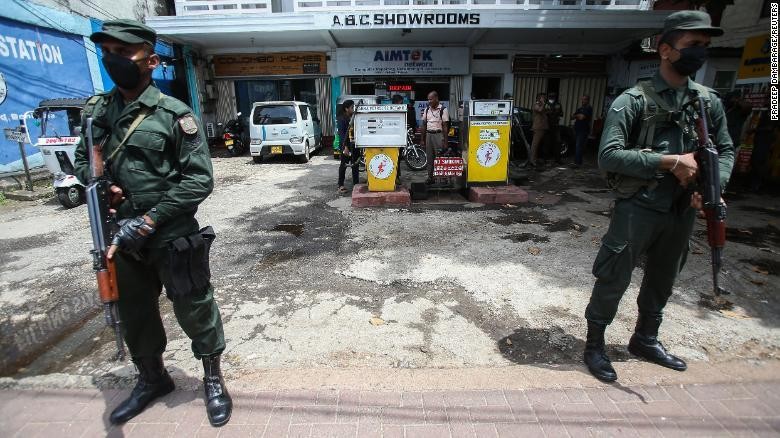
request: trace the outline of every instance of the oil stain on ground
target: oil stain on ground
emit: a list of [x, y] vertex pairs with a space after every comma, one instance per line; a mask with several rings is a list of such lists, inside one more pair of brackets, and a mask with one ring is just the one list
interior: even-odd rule
[[516, 224], [530, 224], [544, 226], [546, 231], [551, 232], [576, 231], [581, 232], [587, 231], [588, 227], [577, 223], [569, 218], [563, 219], [556, 221], [550, 221], [548, 217], [541, 213], [532, 211], [530, 212], [521, 212], [510, 214], [500, 217], [489, 219], [494, 223], [505, 226]]
[[516, 243], [531, 241], [535, 243], [546, 243], [550, 241], [549, 237], [545, 236], [540, 236], [535, 234], [529, 233], [521, 233], [517, 234], [508, 235], [501, 238], [510, 240]]
[[289, 261], [297, 259], [304, 256], [304, 252], [300, 250], [293, 250], [291, 251], [284, 250], [280, 251], [273, 251], [265, 255], [262, 259], [256, 266], [256, 268], [264, 270], [265, 269], [279, 265]]
[[745, 211], [762, 213], [767, 214], [771, 216], [780, 217], [780, 209], [771, 207], [765, 207], [748, 205], [737, 207], [741, 210]]
[[[740, 243], [756, 247], [765, 247], [769, 245], [780, 246], [780, 229], [772, 225], [768, 225], [764, 227], [737, 228], [729, 227], [726, 228], [726, 237], [727, 241]], [[705, 230], [700, 230], [696, 232], [698, 237], [706, 239], [707, 235]]]
[[[505, 358], [519, 364], [581, 364], [585, 344], [584, 340], [573, 336], [557, 325], [546, 328], [531, 328], [527, 327], [515, 328], [514, 333], [500, 339], [497, 344], [499, 350]], [[630, 358], [623, 345], [607, 345], [607, 353], [612, 361], [624, 361]]]
[[299, 238], [304, 232], [305, 225], [301, 223], [283, 223], [275, 226], [271, 231], [275, 231], [284, 232], [291, 234]]
[[766, 272], [768, 276], [769, 275], [780, 276], [780, 261], [766, 258], [761, 258], [757, 259], [742, 259], [739, 261], [746, 263]]

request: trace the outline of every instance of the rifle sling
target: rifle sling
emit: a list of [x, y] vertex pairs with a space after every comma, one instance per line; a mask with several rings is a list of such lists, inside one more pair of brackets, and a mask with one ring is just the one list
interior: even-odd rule
[[146, 116], [152, 112], [152, 107], [145, 107], [140, 110], [138, 114], [129, 127], [125, 135], [118, 146], [114, 150], [111, 154], [106, 161], [111, 162], [115, 158], [118, 153], [123, 147], [130, 136], [134, 131], [140, 124]]

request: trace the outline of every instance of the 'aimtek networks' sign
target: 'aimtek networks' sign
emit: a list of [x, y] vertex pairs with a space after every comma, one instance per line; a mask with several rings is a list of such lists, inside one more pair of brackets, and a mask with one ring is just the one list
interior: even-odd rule
[[408, 48], [390, 47], [379, 47], [375, 48], [351, 48], [337, 49], [336, 74], [340, 76], [351, 76], [358, 75], [362, 76], [377, 75], [395, 76], [402, 75], [459, 75], [468, 74], [468, 63], [469, 49], [464, 47]]
[[424, 26], [428, 25], [451, 26], [472, 26], [479, 25], [481, 20], [480, 13], [456, 13], [420, 12], [408, 13], [386, 13], [364, 14], [337, 14], [332, 16], [332, 27], [362, 27], [385, 26]]

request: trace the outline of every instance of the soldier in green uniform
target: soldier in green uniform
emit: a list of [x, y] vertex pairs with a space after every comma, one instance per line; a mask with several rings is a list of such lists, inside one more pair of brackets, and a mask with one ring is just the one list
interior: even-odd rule
[[604, 332], [615, 316], [620, 300], [630, 283], [632, 271], [643, 254], [647, 256], [644, 275], [637, 300], [639, 314], [635, 330], [629, 342], [628, 352], [657, 364], [681, 371], [687, 369], [684, 361], [668, 353], [657, 338], [664, 308], [671, 293], [676, 276], [684, 265], [697, 209], [701, 209], [701, 196], [692, 190], [698, 169], [693, 153], [698, 145], [693, 121], [696, 109], [692, 104], [700, 95], [706, 99], [710, 130], [719, 153], [721, 187], [725, 187], [732, 169], [734, 154], [732, 142], [728, 134], [723, 107], [716, 92], [692, 81], [689, 77], [704, 64], [711, 37], [724, 34], [720, 28], [712, 27], [709, 15], [699, 11], [679, 11], [667, 17], [657, 51], [661, 59], [659, 72], [650, 80], [641, 82], [618, 97], [609, 109], [599, 150], [599, 166], [608, 174], [608, 181], [617, 194], [612, 220], [593, 265], [593, 274], [597, 278], [585, 314], [588, 326], [584, 360], [591, 374], [605, 382], [618, 379], [604, 348]]
[[[157, 32], [139, 22], [130, 20], [105, 21], [101, 31], [91, 34], [91, 40], [101, 46], [103, 63], [116, 87], [109, 92], [96, 95], [89, 99], [84, 110], [84, 118], [93, 117], [93, 142], [101, 147], [106, 171], [111, 179], [112, 205], [120, 227], [106, 256], [115, 259], [119, 294], [118, 308], [125, 342], [139, 371], [138, 382], [130, 395], [109, 415], [113, 424], [123, 423], [137, 415], [153, 400], [172, 391], [174, 383], [164, 366], [162, 357], [167, 341], [159, 310], [159, 296], [164, 285], [179, 324], [190, 339], [193, 354], [203, 362], [207, 415], [212, 425], [220, 426], [228, 422], [232, 409], [232, 403], [220, 371], [220, 356], [225, 347], [222, 322], [209, 280], [208, 251], [213, 234], [201, 232], [194, 216], [198, 206], [213, 190], [213, 173], [208, 147], [199, 122], [187, 105], [160, 92], [151, 81], [151, 74], [161, 61], [154, 51]], [[76, 171], [81, 181], [89, 181], [89, 154], [83, 141], [76, 152]]]

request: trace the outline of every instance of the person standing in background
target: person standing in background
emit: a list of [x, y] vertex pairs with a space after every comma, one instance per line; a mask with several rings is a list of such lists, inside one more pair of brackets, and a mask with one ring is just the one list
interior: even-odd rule
[[581, 105], [570, 118], [574, 120], [574, 128], [576, 140], [575, 159], [572, 167], [580, 167], [583, 163], [583, 155], [584, 149], [587, 143], [592, 118], [593, 110], [590, 104], [590, 97], [584, 94], [581, 98]]
[[339, 142], [341, 149], [341, 158], [338, 173], [338, 193], [346, 193], [345, 180], [346, 167], [351, 167], [353, 187], [359, 183], [359, 169], [358, 165], [359, 157], [359, 153], [354, 146], [349, 134], [349, 130], [354, 112], [354, 101], [350, 100], [345, 100], [342, 105], [344, 111], [338, 121], [337, 131], [339, 138]]
[[424, 111], [422, 119], [423, 123], [422, 125], [421, 140], [426, 149], [428, 160], [427, 165], [428, 173], [427, 184], [432, 184], [433, 180], [434, 160], [438, 151], [446, 145], [446, 137], [449, 127], [449, 117], [448, 110], [440, 103], [437, 91], [431, 91], [428, 95], [429, 106]]
[[533, 114], [532, 127], [533, 135], [531, 149], [531, 155], [529, 161], [529, 166], [537, 169], [541, 168], [540, 164], [538, 161], [539, 148], [547, 133], [548, 129], [548, 124], [547, 109], [545, 103], [546, 96], [543, 92], [536, 95], [536, 101], [532, 107]]

